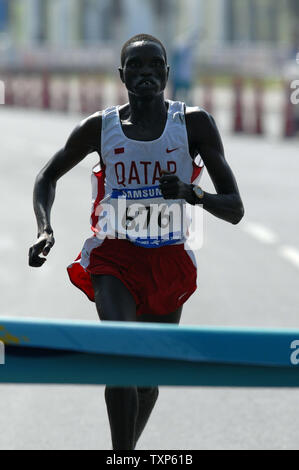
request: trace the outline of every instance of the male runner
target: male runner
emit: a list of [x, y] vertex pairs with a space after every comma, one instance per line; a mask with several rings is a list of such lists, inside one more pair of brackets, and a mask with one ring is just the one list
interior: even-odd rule
[[[110, 216], [109, 207], [115, 207], [115, 202], [124, 197], [130, 203], [142, 202], [167, 205], [171, 202], [198, 204], [215, 216], [236, 225], [243, 217], [244, 210], [235, 178], [225, 158], [222, 143], [213, 118], [201, 108], [189, 108], [179, 102], [165, 101], [164, 93], [169, 73], [165, 48], [159, 40], [145, 34], [132, 37], [123, 47], [121, 57], [120, 77], [128, 91], [129, 103], [119, 107], [112, 107], [91, 116], [80, 123], [70, 136], [64, 148], [59, 151], [41, 171], [37, 177], [34, 189], [34, 206], [38, 228], [38, 239], [29, 252], [29, 265], [35, 267], [41, 267], [54, 243], [54, 237], [50, 219], [57, 181], [91, 152], [97, 151], [101, 160], [99, 166], [93, 169], [93, 210], [91, 220], [94, 236], [87, 240], [78, 258], [68, 269], [71, 281], [88, 295], [89, 299], [95, 301], [100, 320], [179, 323], [183, 305], [196, 289], [196, 268], [192, 252], [185, 250], [183, 237], [176, 239], [170, 232], [168, 237], [134, 236], [132, 231], [121, 237], [122, 228], [115, 230], [113, 236], [107, 228]], [[134, 448], [147, 422], [158, 396], [158, 387], [114, 387], [106, 386], [105, 395], [112, 439], [113, 449], [129, 450]], [[199, 186], [193, 184], [201, 173], [204, 163], [218, 194], [205, 193]], [[134, 223], [134, 217], [126, 211], [125, 228]], [[199, 154], [202, 160], [197, 166], [194, 161]]]

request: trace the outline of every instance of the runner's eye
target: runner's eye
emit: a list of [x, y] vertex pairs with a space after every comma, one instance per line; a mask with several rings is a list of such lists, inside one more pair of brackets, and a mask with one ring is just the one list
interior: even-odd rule
[[163, 61], [159, 59], [155, 59], [153, 62], [153, 65], [156, 67], [163, 67], [164, 65]]
[[127, 63], [127, 67], [134, 68], [138, 68], [140, 66], [140, 62], [136, 60], [132, 60]]

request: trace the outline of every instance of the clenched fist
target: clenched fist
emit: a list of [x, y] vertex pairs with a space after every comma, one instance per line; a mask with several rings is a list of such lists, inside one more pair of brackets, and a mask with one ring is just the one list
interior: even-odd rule
[[39, 235], [38, 240], [34, 244], [29, 250], [29, 266], [34, 267], [41, 267], [45, 262], [47, 258], [40, 257], [39, 255], [47, 256], [53, 246], [55, 242], [53, 232], [49, 234], [46, 230]]
[[175, 175], [163, 170], [162, 172], [162, 176], [159, 181], [160, 183], [159, 187], [163, 195], [164, 199], [182, 199], [186, 200], [189, 204], [194, 204], [194, 195], [193, 188], [192, 184], [187, 184], [183, 182]]

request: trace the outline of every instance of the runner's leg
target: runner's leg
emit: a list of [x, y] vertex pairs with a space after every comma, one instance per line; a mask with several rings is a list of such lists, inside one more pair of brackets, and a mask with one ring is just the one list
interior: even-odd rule
[[[138, 396], [136, 387], [120, 387], [106, 386], [105, 391], [105, 398], [110, 426], [112, 440], [113, 450], [133, 450], [135, 446], [135, 428], [138, 411]], [[105, 275], [92, 275], [91, 277], [95, 294], [96, 307], [101, 320], [108, 321], [136, 321], [136, 304], [132, 295], [129, 291], [119, 279], [113, 276]]]
[[91, 275], [91, 278], [95, 295], [96, 306], [99, 316], [102, 321], [136, 321], [136, 303], [132, 295], [125, 285], [117, 278], [111, 275]]
[[165, 323], [178, 324], [180, 323], [183, 307], [184, 306], [181, 306], [175, 311], [171, 313], [165, 315], [145, 314], [144, 314], [137, 316], [137, 321], [144, 322], [152, 322]]
[[[159, 387], [137, 387], [138, 396], [138, 400], [139, 404], [136, 424], [135, 441], [135, 448], [137, 442], [141, 435], [148, 421], [159, 395]], [[179, 324], [182, 312], [183, 307], [181, 307], [174, 312], [167, 315], [152, 315], [148, 314], [142, 315], [137, 317], [137, 320], [143, 322], [155, 322], [172, 323]]]

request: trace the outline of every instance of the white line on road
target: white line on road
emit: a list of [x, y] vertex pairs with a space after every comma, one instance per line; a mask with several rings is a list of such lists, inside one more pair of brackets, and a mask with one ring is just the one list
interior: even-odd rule
[[260, 224], [251, 222], [247, 222], [242, 226], [243, 230], [258, 240], [263, 243], [270, 244], [274, 244], [278, 242], [278, 238], [276, 234], [266, 227]]
[[281, 256], [292, 263], [296, 268], [299, 268], [299, 250], [291, 246], [281, 246], [278, 251], [280, 255]]
[[[278, 236], [273, 232], [269, 229], [261, 224], [256, 223], [252, 222], [247, 222], [242, 225], [242, 229], [247, 233], [260, 242], [267, 244], [272, 245], [278, 244], [279, 240]], [[294, 267], [299, 268], [299, 250], [294, 247], [285, 245], [281, 245], [277, 247], [277, 254], [287, 261], [291, 263]]]

